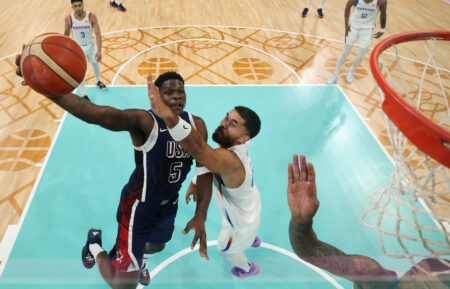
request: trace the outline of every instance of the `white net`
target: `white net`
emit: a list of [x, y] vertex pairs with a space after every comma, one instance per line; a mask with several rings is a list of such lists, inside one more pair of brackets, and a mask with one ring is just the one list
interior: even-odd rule
[[[388, 148], [392, 155], [395, 168], [387, 186], [376, 192], [371, 193], [367, 198], [371, 206], [362, 214], [361, 221], [368, 227], [377, 230], [383, 252], [389, 256], [400, 258], [407, 258], [414, 264], [427, 257], [436, 258], [450, 269], [450, 200], [450, 172], [448, 168], [422, 152], [404, 136], [402, 132], [385, 115], [386, 129], [392, 147]], [[424, 61], [418, 62], [399, 56], [399, 50], [403, 44], [395, 45], [382, 53], [378, 59], [378, 66], [391, 87], [410, 104], [424, 115], [448, 130], [450, 126], [450, 114], [448, 92], [450, 88], [450, 71], [441, 66], [449, 63], [445, 59], [450, 55], [448, 41], [439, 41], [432, 39], [424, 41], [423, 51]], [[376, 84], [379, 95], [384, 101], [384, 94], [381, 88]], [[444, 56], [442, 63], [435, 62], [439, 57], [439, 53]]]

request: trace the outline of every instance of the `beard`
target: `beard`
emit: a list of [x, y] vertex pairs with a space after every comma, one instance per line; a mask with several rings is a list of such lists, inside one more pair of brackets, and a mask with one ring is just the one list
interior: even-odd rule
[[212, 136], [212, 139], [217, 143], [223, 148], [228, 148], [232, 146], [234, 142], [235, 141], [231, 139], [224, 136], [223, 133], [223, 127], [219, 126], [215, 131]]

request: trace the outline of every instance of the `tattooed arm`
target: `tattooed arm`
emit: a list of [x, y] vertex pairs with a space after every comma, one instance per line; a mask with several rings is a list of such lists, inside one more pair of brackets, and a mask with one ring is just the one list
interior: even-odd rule
[[348, 255], [336, 248], [318, 239], [312, 227], [312, 220], [319, 206], [319, 202], [317, 198], [314, 167], [310, 162], [307, 165], [305, 156], [301, 155], [300, 160], [301, 171], [299, 168], [298, 155], [293, 155], [293, 164], [289, 164], [288, 179], [288, 202], [292, 216], [289, 227], [289, 231], [290, 241], [294, 251], [302, 259], [333, 274], [343, 277], [356, 283], [357, 288], [388, 288], [393, 285], [396, 276], [395, 272], [384, 269], [378, 262], [369, 257], [358, 255]]

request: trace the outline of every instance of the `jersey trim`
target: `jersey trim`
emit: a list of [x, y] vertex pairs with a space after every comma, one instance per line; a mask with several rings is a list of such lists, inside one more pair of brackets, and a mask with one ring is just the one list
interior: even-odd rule
[[133, 253], [132, 249], [133, 245], [133, 230], [134, 220], [136, 208], [139, 203], [139, 200], [136, 200], [133, 206], [130, 219], [129, 230], [128, 250], [128, 253], [132, 260], [132, 263], [128, 266], [127, 271], [129, 272], [131, 271], [135, 271], [139, 269], [139, 264], [136, 258]]
[[144, 144], [138, 147], [134, 146], [134, 148], [138, 151], [147, 152], [151, 150], [154, 146], [155, 145], [158, 138], [158, 134], [159, 126], [157, 121], [153, 114], [149, 111], [147, 112], [153, 117], [154, 123], [152, 130], [148, 138]]

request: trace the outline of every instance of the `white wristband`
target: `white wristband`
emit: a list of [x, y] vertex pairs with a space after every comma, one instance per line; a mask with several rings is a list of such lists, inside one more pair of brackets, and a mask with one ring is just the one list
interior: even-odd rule
[[380, 31], [380, 32], [385, 33], [386, 29], [385, 28], [381, 28]]
[[180, 117], [179, 116], [179, 120], [177, 124], [172, 128], [168, 129], [169, 132], [172, 137], [175, 141], [180, 141], [186, 138], [190, 133], [192, 128], [191, 125], [184, 120]]
[[199, 176], [204, 174], [212, 172], [209, 169], [203, 166], [204, 167], [196, 167], [196, 175]]
[[197, 184], [197, 176], [194, 176], [191, 182], [192, 182], [192, 183], [195, 187]]

